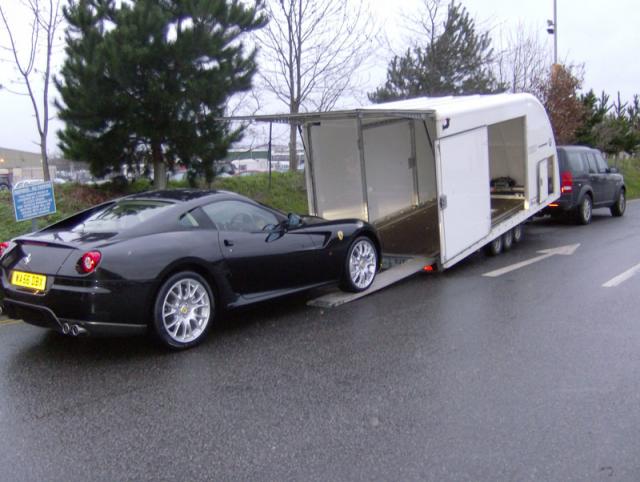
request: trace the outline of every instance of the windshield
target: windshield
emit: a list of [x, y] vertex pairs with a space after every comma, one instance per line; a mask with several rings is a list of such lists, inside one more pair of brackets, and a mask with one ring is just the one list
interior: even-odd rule
[[111, 205], [93, 214], [82, 222], [78, 224], [71, 229], [72, 232], [118, 232], [132, 228], [164, 211], [173, 204], [160, 201], [134, 200], [124, 200]]

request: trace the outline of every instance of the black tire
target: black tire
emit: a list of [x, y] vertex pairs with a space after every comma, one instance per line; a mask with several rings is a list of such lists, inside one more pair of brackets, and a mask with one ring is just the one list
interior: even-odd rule
[[506, 251], [510, 250], [513, 244], [513, 232], [511, 229], [502, 235], [502, 251]]
[[513, 231], [513, 242], [517, 244], [518, 243], [522, 241], [524, 237], [524, 226], [521, 224], [513, 228], [512, 233]]
[[485, 253], [490, 256], [495, 256], [499, 255], [502, 251], [503, 245], [502, 240], [502, 236], [498, 237], [484, 247]]
[[343, 274], [340, 282], [340, 286], [342, 290], [350, 292], [360, 292], [369, 288], [375, 279], [376, 274], [378, 267], [378, 254], [374, 243], [368, 236], [360, 236], [353, 241], [349, 247], [344, 262]]
[[619, 217], [623, 216], [626, 209], [626, 193], [624, 189], [621, 189], [619, 193], [615, 203], [610, 209], [612, 216]]
[[[202, 342], [206, 336], [214, 320], [216, 312], [216, 300], [209, 284], [200, 274], [190, 271], [183, 271], [173, 275], [164, 282], [157, 294], [154, 306], [153, 328], [157, 337], [164, 345], [173, 349], [186, 349], [194, 346]], [[166, 308], [176, 307], [174, 312], [165, 312]], [[183, 296], [185, 283], [188, 291], [187, 296]], [[176, 326], [175, 334], [171, 330], [171, 326]], [[193, 287], [194, 292], [190, 293]]]
[[5, 191], [10, 190], [10, 186], [8, 184], [4, 183], [0, 183], [0, 191]]
[[589, 225], [592, 219], [592, 201], [591, 196], [587, 194], [583, 197], [578, 206], [576, 214], [576, 218], [579, 225]]

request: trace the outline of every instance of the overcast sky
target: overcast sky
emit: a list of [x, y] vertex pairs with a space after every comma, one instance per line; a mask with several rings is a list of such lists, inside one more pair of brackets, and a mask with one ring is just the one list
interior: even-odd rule
[[[613, 97], [619, 90], [624, 100], [628, 100], [636, 93], [640, 93], [640, 63], [638, 59], [640, 48], [640, 6], [638, 0], [558, 0], [558, 32], [559, 60], [585, 64], [583, 91], [592, 88], [598, 93], [604, 89]], [[546, 34], [546, 20], [553, 17], [553, 0], [462, 0], [462, 4], [469, 10], [480, 27], [490, 30], [495, 37], [500, 31], [507, 32], [522, 23], [541, 32], [541, 38], [548, 42], [550, 53], [552, 49], [551, 37]], [[28, 98], [11, 94], [5, 89], [0, 89], [0, 147], [37, 151], [37, 135], [32, 107]], [[369, 0], [373, 14], [377, 17], [395, 49], [402, 50], [402, 12], [410, 13], [414, 11], [420, 0]], [[26, 47], [29, 32], [23, 16], [16, 9], [17, 0], [0, 0], [0, 4], [7, 9], [10, 22], [15, 32], [17, 43]], [[10, 83], [16, 76], [8, 51], [0, 51], [0, 84], [17, 91], [21, 87]], [[381, 55], [377, 65], [368, 76], [371, 86], [366, 90], [372, 90], [384, 81], [384, 75], [388, 59]], [[63, 127], [55, 119], [51, 124], [49, 139], [50, 152], [56, 150], [57, 138], [54, 131]], [[9, 45], [4, 26], [0, 24], [0, 47]], [[62, 60], [61, 45], [55, 59], [55, 65], [59, 66]], [[274, 107], [278, 112], [284, 112], [283, 108]]]

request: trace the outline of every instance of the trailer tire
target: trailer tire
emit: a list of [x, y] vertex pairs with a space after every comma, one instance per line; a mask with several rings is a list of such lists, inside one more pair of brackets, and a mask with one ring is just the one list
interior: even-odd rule
[[503, 251], [507, 251], [510, 250], [513, 244], [513, 231], [509, 230], [502, 235], [502, 247]]
[[495, 256], [499, 255], [502, 251], [503, 245], [502, 240], [502, 236], [499, 236], [484, 247], [485, 253], [490, 256]]
[[524, 237], [524, 228], [522, 224], [520, 224], [515, 227], [514, 227], [512, 231], [513, 235], [513, 242], [517, 244], [518, 243], [522, 241]]

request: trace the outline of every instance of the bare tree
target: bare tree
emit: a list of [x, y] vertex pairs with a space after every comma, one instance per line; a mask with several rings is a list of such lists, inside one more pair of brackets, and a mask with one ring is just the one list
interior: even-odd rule
[[510, 92], [525, 92], [540, 96], [542, 87], [549, 77], [549, 69], [551, 62], [549, 50], [536, 31], [530, 30], [521, 22], [514, 31], [507, 34], [506, 39], [500, 34], [501, 46], [495, 58], [495, 74], [500, 84], [507, 86]]
[[[578, 96], [578, 92], [581, 87], [583, 75], [580, 66], [553, 64], [550, 73], [541, 90], [541, 100], [547, 112], [554, 132], [556, 143], [559, 145], [575, 143], [578, 129], [583, 125], [587, 113], [584, 105]], [[621, 106], [621, 111], [625, 109]]]
[[[409, 34], [409, 36], [404, 43], [412, 45], [433, 44], [438, 37], [440, 25], [444, 19], [442, 13], [443, 0], [423, 0], [417, 9], [411, 9], [410, 12], [404, 11], [402, 15], [404, 22], [403, 26]], [[446, 7], [444, 13], [446, 17]]]
[[[47, 146], [47, 140], [49, 124], [49, 91], [51, 76], [51, 59], [53, 51], [56, 31], [62, 21], [60, 13], [60, 0], [24, 0], [24, 5], [30, 12], [30, 43], [27, 57], [21, 57], [14, 33], [4, 10], [0, 4], [0, 14], [10, 42], [10, 47], [16, 67], [21, 77], [31, 101], [33, 108], [40, 140], [39, 144], [42, 158], [44, 180], [50, 180]], [[43, 88], [41, 93], [36, 92], [33, 79], [33, 73], [42, 74]], [[43, 66], [38, 66], [39, 61], [43, 61]]]
[[[333, 108], [338, 100], [354, 85], [357, 71], [367, 59], [372, 49], [374, 37], [374, 27], [366, 0], [267, 0], [265, 10], [270, 20], [268, 25], [258, 33], [257, 43], [261, 49], [261, 76], [265, 85], [279, 100], [287, 105], [292, 115], [308, 109], [323, 111]], [[291, 125], [289, 139], [290, 170], [296, 170], [298, 165], [296, 150], [297, 140], [296, 126]]]

